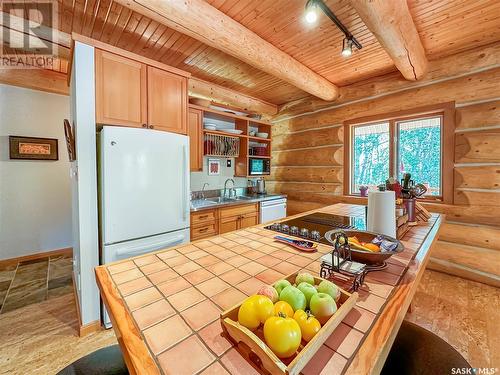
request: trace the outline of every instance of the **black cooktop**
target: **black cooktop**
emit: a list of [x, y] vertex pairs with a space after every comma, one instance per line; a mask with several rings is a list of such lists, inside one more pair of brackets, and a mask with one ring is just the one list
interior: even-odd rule
[[349, 229], [366, 230], [366, 222], [364, 217], [343, 216], [324, 213], [315, 213], [284, 221], [279, 223], [274, 223], [267, 226], [264, 228], [281, 233], [293, 235], [298, 237], [307, 238], [321, 243], [328, 244], [330, 243], [324, 238], [325, 233], [333, 229]]

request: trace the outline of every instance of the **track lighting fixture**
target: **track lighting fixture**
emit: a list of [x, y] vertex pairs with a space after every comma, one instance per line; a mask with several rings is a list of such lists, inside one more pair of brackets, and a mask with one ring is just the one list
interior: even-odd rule
[[354, 45], [358, 49], [362, 49], [362, 46], [343, 24], [340, 21], [330, 9], [326, 5], [322, 0], [308, 0], [306, 4], [305, 11], [305, 18], [308, 23], [313, 23], [317, 21], [319, 9], [321, 9], [342, 32], [344, 33], [345, 37], [343, 40], [342, 53], [341, 51], [342, 56], [347, 57], [352, 55]]

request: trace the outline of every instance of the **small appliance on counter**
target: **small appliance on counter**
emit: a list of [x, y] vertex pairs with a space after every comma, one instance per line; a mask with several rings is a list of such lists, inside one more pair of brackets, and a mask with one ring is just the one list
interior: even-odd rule
[[265, 185], [265, 181], [264, 178], [261, 178], [256, 181], [256, 193], [259, 194], [267, 194]]
[[268, 159], [256, 158], [249, 158], [249, 172], [248, 170], [249, 175], [253, 175], [257, 176], [262, 175], [269, 175], [270, 173], [270, 160]]

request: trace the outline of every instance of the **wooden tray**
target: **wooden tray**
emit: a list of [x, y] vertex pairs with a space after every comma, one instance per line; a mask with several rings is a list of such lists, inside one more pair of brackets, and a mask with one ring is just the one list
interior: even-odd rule
[[[298, 350], [297, 354], [287, 359], [279, 359], [264, 342], [262, 327], [253, 332], [238, 323], [237, 319], [239, 309], [243, 301], [235, 306], [227, 310], [221, 314], [221, 324], [224, 332], [236, 346], [241, 355], [258, 369], [265, 374], [288, 374], [292, 375], [299, 374], [301, 371], [341, 322], [354, 305], [358, 297], [358, 293], [349, 293], [340, 288], [341, 295], [337, 303], [338, 308], [335, 314], [323, 325], [320, 330], [308, 344], [303, 340]], [[286, 276], [285, 278], [293, 284], [298, 272]], [[324, 279], [318, 277], [314, 277], [316, 286]]]

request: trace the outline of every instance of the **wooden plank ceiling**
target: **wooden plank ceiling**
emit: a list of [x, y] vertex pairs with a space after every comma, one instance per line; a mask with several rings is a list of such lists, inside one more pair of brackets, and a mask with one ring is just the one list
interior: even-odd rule
[[[59, 29], [66, 33], [75, 32], [191, 72], [194, 76], [250, 95], [278, 105], [310, 95], [297, 88], [192, 38], [179, 33], [110, 0], [59, 0]], [[327, 79], [339, 86], [343, 86], [396, 70], [392, 61], [353, 9], [348, 0], [325, 0], [328, 6], [363, 45], [363, 49], [355, 52], [349, 59], [340, 56], [343, 34], [322, 14], [315, 25], [306, 24], [303, 19], [305, 0], [206, 0], [212, 5]], [[500, 40], [500, 0], [408, 0], [409, 7], [429, 59], [433, 60]], [[65, 73], [67, 64], [62, 60], [56, 69]]]

